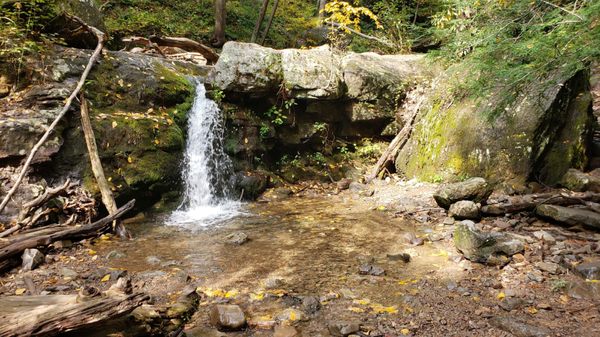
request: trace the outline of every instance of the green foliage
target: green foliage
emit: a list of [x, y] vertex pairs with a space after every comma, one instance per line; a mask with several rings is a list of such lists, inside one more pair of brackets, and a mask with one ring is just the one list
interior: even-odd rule
[[43, 46], [42, 42], [47, 38], [42, 32], [44, 25], [56, 15], [57, 11], [53, 1], [47, 0], [28, 0], [7, 3], [0, 5], [0, 59], [10, 64], [19, 65], [24, 61], [24, 57], [28, 55], [42, 50]]
[[271, 123], [278, 126], [283, 124], [287, 117], [284, 115], [282, 110], [276, 106], [272, 106], [270, 109], [265, 112], [265, 115], [269, 118]]
[[436, 36], [443, 43], [443, 47], [436, 53], [439, 58], [449, 64], [461, 63], [456, 78], [461, 78], [453, 86], [454, 94], [459, 96], [488, 97], [495, 92], [508, 92], [484, 112], [491, 118], [501, 115], [517, 96], [529, 83], [545, 83], [552, 78], [549, 74], [561, 74], [570, 75], [588, 66], [591, 61], [600, 57], [600, 46], [596, 41], [600, 41], [600, 1], [561, 1], [559, 6], [543, 1], [533, 1], [487, 0], [483, 1], [445, 0], [445, 10], [432, 17]]
[[559, 292], [565, 289], [569, 286], [569, 282], [563, 279], [552, 279], [550, 283], [551, 283], [551, 290], [554, 292]]
[[[144, 36], [154, 35], [181, 36], [207, 42], [211, 37], [213, 31], [214, 21], [213, 0], [184, 0], [176, 1], [154, 0], [114, 0], [107, 3], [104, 7], [106, 24], [113, 37], [117, 40], [125, 36], [135, 35]], [[296, 42], [302, 40], [307, 30], [316, 26], [316, 7], [312, 2], [300, 0], [281, 1], [265, 44], [279, 48], [295, 46]], [[226, 36], [228, 40], [249, 41], [258, 15], [261, 0], [228, 0], [226, 4], [227, 14]], [[270, 6], [267, 13], [271, 12]]]

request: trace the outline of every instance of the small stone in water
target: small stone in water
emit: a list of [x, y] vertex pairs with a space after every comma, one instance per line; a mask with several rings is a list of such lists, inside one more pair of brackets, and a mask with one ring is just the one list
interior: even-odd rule
[[385, 274], [385, 270], [381, 267], [369, 264], [364, 264], [360, 266], [359, 267], [359, 274], [363, 275], [367, 275], [380, 276]]
[[228, 243], [237, 245], [241, 245], [249, 241], [248, 235], [242, 232], [235, 232], [226, 236], [226, 239]]

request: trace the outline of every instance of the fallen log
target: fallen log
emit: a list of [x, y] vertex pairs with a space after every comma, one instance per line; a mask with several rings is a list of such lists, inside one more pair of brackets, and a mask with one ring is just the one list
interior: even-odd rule
[[536, 215], [562, 223], [570, 225], [584, 225], [600, 229], [600, 214], [587, 209], [573, 208], [555, 205], [544, 204], [537, 207], [536, 210]]
[[56, 295], [34, 296], [10, 296], [0, 298], [0, 337], [43, 336], [54, 336], [68, 332], [97, 326], [114, 319], [126, 315], [149, 299], [147, 295], [140, 293], [130, 295], [109, 297], [99, 296], [81, 301], [80, 295]]
[[110, 228], [112, 221], [120, 217], [132, 208], [136, 200], [132, 200], [120, 208], [113, 214], [111, 214], [91, 224], [79, 226], [61, 226], [53, 227], [49, 233], [31, 235], [25, 232], [22, 239], [20, 235], [11, 239], [10, 243], [0, 249], [0, 262], [13, 258], [21, 254], [26, 249], [41, 246], [46, 246], [56, 241], [68, 239], [74, 241], [90, 237], [106, 231]]
[[552, 193], [532, 194], [519, 196], [509, 197], [507, 201], [485, 205], [481, 209], [482, 215], [497, 216], [512, 213], [516, 213], [528, 211], [534, 211], [537, 206], [544, 204], [560, 205], [565, 206], [580, 204], [584, 205], [588, 202], [596, 203], [600, 202], [600, 193], [584, 192], [560, 192], [558, 193]]
[[215, 64], [218, 60], [219, 56], [213, 49], [198, 42], [187, 38], [175, 37], [165, 37], [153, 36], [149, 38], [150, 41], [159, 45], [160, 46], [178, 47], [187, 51], [194, 51], [200, 53], [206, 59], [208, 64]]
[[377, 162], [370, 175], [365, 180], [370, 181], [378, 177], [381, 172], [389, 165], [395, 161], [395, 158], [398, 153], [407, 142], [413, 129], [413, 125], [424, 98], [422, 96], [414, 107], [412, 112], [406, 123], [401, 130], [392, 141], [388, 147], [381, 156]]

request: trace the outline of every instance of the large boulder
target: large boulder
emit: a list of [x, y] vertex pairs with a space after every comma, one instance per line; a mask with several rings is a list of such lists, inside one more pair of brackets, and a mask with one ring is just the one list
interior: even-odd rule
[[560, 184], [570, 190], [575, 191], [582, 192], [587, 191], [600, 192], [600, 168], [588, 173], [585, 173], [579, 170], [575, 169], [569, 169], [561, 179]]
[[435, 192], [433, 196], [438, 205], [443, 208], [448, 209], [453, 204], [462, 200], [470, 200], [476, 203], [485, 203], [492, 192], [492, 187], [484, 178], [476, 177], [460, 182], [443, 185]]
[[347, 97], [361, 101], [373, 101], [379, 99], [383, 99], [391, 101], [397, 100], [399, 95], [405, 92], [407, 87], [414, 86], [420, 79], [423, 75], [424, 71], [423, 60], [424, 56], [420, 54], [402, 55], [381, 55], [370, 52], [368, 53], [352, 53], [343, 57], [342, 64], [343, 77], [347, 88]]
[[308, 99], [334, 99], [341, 98], [344, 92], [343, 79], [340, 63], [340, 57], [333, 52], [328, 45], [315, 48], [303, 50], [304, 49], [287, 49], [282, 51], [283, 85], [289, 91], [292, 97]]
[[225, 91], [231, 91], [258, 95], [270, 93], [277, 91], [282, 80], [282, 74], [281, 51], [268, 48], [255, 44], [235, 42], [226, 42], [218, 61], [215, 65], [214, 78], [214, 84], [221, 89]]
[[[417, 177], [424, 180], [451, 180], [458, 176], [480, 176], [517, 185], [523, 184], [527, 179], [533, 178], [547, 184], [556, 184], [570, 167], [582, 169], [586, 166], [590, 132], [594, 121], [592, 113], [591, 98], [588, 73], [584, 71], [573, 73], [552, 73], [544, 84], [535, 81], [527, 87], [517, 90], [510, 86], [499, 88], [492, 95], [475, 99], [468, 95], [461, 99], [449, 94], [452, 82], [464, 76], [465, 69], [456, 69], [459, 65], [450, 69], [434, 82], [434, 86], [428, 93], [421, 106], [419, 117], [408, 142], [398, 154], [395, 162], [397, 171], [409, 177]], [[505, 103], [508, 96], [512, 103]]]
[[473, 222], [468, 220], [455, 223], [455, 229], [453, 235], [455, 246], [467, 259], [476, 262], [493, 265], [503, 264], [507, 262], [509, 257], [524, 250], [524, 246], [521, 241], [505, 233], [489, 232], [489, 233], [477, 230]]

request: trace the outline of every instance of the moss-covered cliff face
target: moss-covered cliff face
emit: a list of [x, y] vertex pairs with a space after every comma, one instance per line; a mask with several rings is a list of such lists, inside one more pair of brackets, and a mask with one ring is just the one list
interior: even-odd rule
[[[484, 176], [492, 179], [518, 185], [529, 179], [551, 184], [556, 183], [569, 167], [584, 168], [587, 162], [587, 146], [593, 121], [589, 88], [589, 76], [584, 70], [574, 74], [556, 74], [544, 85], [531, 86], [525, 92], [515, 93], [510, 89], [499, 90], [492, 96], [484, 99], [456, 98], [445, 96], [448, 79], [440, 78], [428, 96], [409, 142], [396, 158], [396, 170], [408, 176], [432, 181], [441, 180], [456, 180], [470, 176]], [[493, 118], [487, 113], [505, 95], [518, 95], [512, 105], [506, 107], [503, 115]]]
[[[94, 68], [87, 80], [83, 91], [90, 104], [90, 113], [100, 155], [106, 175], [119, 202], [135, 197], [140, 207], [148, 206], [176, 190], [180, 182], [180, 164], [185, 148], [185, 137], [186, 117], [194, 97], [194, 86], [189, 76], [207, 76], [208, 69], [189, 64], [178, 63], [143, 55], [108, 51]], [[32, 86], [20, 93], [29, 99], [7, 105], [8, 111], [0, 111], [0, 121], [2, 139], [15, 140], [1, 146], [7, 151], [0, 151], [0, 159], [5, 158], [5, 164], [16, 163], [26, 155], [29, 149], [60, 109], [64, 100], [75, 85], [91, 52], [83, 50], [59, 48], [46, 56], [44, 70], [37, 74]], [[75, 103], [67, 119], [60, 124], [54, 137], [46, 144], [37, 160], [44, 177], [71, 177], [82, 180], [86, 188], [94, 193], [98, 192], [90, 167], [80, 123], [79, 109]], [[16, 109], [25, 112], [13, 120], [11, 112]], [[14, 102], [9, 95], [5, 102]], [[15, 142], [23, 144], [20, 151]]]

